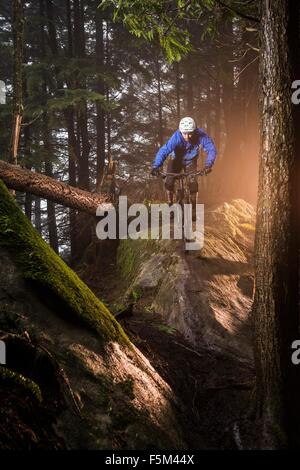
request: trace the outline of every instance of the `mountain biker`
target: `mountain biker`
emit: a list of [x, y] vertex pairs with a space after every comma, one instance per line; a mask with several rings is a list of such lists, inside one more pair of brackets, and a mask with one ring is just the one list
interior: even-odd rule
[[[185, 117], [180, 120], [179, 127], [167, 142], [158, 151], [152, 165], [151, 175], [156, 177], [159, 173], [159, 168], [170, 154], [170, 158], [167, 168], [167, 173], [180, 173], [182, 169], [187, 173], [197, 171], [197, 163], [200, 147], [207, 153], [204, 171], [206, 175], [211, 171], [216, 158], [217, 152], [216, 148], [211, 138], [205, 133], [203, 129], [197, 127], [194, 119], [190, 117]], [[190, 197], [193, 209], [193, 220], [195, 217], [196, 201], [197, 197], [198, 187], [197, 177], [192, 176], [188, 178], [188, 184], [190, 193]], [[167, 176], [165, 182], [165, 186], [167, 193], [168, 201], [169, 205], [173, 204], [175, 177]]]

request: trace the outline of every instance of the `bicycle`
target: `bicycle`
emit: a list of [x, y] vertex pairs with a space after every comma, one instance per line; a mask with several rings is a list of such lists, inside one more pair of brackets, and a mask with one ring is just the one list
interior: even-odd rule
[[[176, 211], [177, 219], [177, 226], [181, 225], [182, 232], [181, 235], [184, 245], [184, 251], [187, 253], [186, 244], [192, 240], [186, 237], [186, 233], [184, 227], [185, 222], [190, 223], [191, 212], [185, 213], [185, 204], [190, 204], [190, 194], [189, 189], [187, 183], [189, 177], [204, 176], [208, 174], [204, 169], [195, 172], [181, 173], [171, 173], [160, 171], [158, 175], [164, 178], [169, 177], [167, 176], [174, 177], [179, 183], [179, 188], [176, 189], [176, 193], [175, 202], [180, 205], [181, 211]], [[192, 207], [192, 212], [196, 212], [196, 207]]]

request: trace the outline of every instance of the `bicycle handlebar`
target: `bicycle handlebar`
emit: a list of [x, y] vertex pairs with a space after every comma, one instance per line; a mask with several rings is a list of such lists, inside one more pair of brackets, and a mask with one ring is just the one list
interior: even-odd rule
[[158, 175], [158, 176], [162, 176], [165, 177], [169, 176], [177, 178], [182, 178], [192, 176], [203, 176], [207, 173], [203, 170], [200, 170], [196, 172], [182, 173], [169, 173], [160, 171]]

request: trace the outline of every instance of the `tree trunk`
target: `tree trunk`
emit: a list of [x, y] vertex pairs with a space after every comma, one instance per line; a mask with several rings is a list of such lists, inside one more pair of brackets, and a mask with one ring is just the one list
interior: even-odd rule
[[[55, 205], [53, 201], [47, 199], [47, 221], [49, 237], [49, 243], [52, 249], [58, 254], [58, 242], [57, 227], [55, 209]], [[46, 152], [45, 167], [45, 174], [52, 179], [53, 177], [53, 168], [50, 156], [52, 152], [51, 133], [48, 124], [48, 118], [46, 113], [44, 113], [43, 120], [43, 137], [44, 147]]]
[[164, 142], [163, 133], [163, 124], [162, 107], [162, 103], [161, 82], [161, 75], [160, 64], [159, 59], [157, 59], [156, 64], [157, 75], [157, 79], [158, 107], [158, 138], [160, 147], [162, 146]]
[[58, 53], [58, 49], [57, 38], [55, 22], [54, 17], [54, 11], [53, 1], [51, 0], [46, 0], [46, 7], [47, 23], [49, 39], [49, 43], [52, 54], [55, 55]]
[[179, 124], [181, 114], [180, 111], [180, 82], [179, 63], [177, 62], [175, 62], [175, 82], [176, 98], [176, 102], [177, 120]]
[[[78, 184], [82, 189], [89, 189], [89, 161], [90, 145], [88, 137], [88, 128], [87, 105], [85, 103], [77, 109], [77, 139], [81, 144], [81, 150], [79, 155]], [[85, 44], [83, 3], [79, 0], [74, 0], [74, 46], [75, 58], [80, 59], [85, 58]], [[85, 79], [81, 79], [76, 85], [79, 88], [86, 89], [86, 83]]]
[[[58, 239], [57, 228], [55, 208], [55, 203], [49, 200], [47, 200], [47, 215], [48, 221], [47, 219], [49, 238], [49, 243], [52, 249], [57, 253], [58, 253]], [[48, 161], [45, 164], [45, 171], [46, 175], [52, 178], [53, 176], [53, 172], [52, 163]]]
[[226, 39], [226, 46], [222, 47], [223, 59], [221, 57], [221, 65], [222, 99], [224, 114], [224, 118], [226, 137], [223, 157], [220, 163], [221, 172], [223, 176], [222, 183], [223, 198], [241, 197], [244, 188], [241, 182], [241, 172], [245, 170], [241, 166], [240, 155], [241, 157], [241, 134], [240, 123], [241, 117], [240, 112], [241, 108], [236, 95], [236, 87], [234, 83], [234, 67], [233, 63], [234, 57], [233, 52], [235, 45], [235, 35], [232, 18], [229, 19], [225, 13], [224, 18], [224, 23], [222, 27], [222, 32]]
[[22, 97], [23, 83], [22, 85], [23, 50], [24, 21], [23, 14], [23, 6], [21, 0], [14, 0], [13, 5], [13, 34], [14, 56], [14, 83], [13, 87], [14, 95], [14, 114], [13, 127], [11, 151], [10, 162], [16, 165], [17, 161], [17, 155], [19, 143], [23, 110]]
[[[106, 114], [106, 126], [107, 148], [107, 154], [111, 156], [111, 113], [109, 110]], [[106, 19], [106, 32], [105, 37], [106, 41], [105, 48], [105, 60], [107, 69], [109, 70], [111, 63], [110, 51], [109, 42], [109, 23]], [[110, 92], [109, 85], [106, 85], [106, 99], [109, 106], [110, 98]]]
[[299, 244], [297, 228], [299, 215], [297, 199], [299, 195], [296, 178], [296, 155], [295, 130], [292, 117], [290, 57], [287, 34], [288, 18], [292, 13], [291, 3], [284, 0], [262, 0], [261, 56], [260, 74], [262, 87], [261, 106], [261, 144], [256, 238], [255, 243], [255, 262], [256, 284], [254, 304], [255, 334], [255, 351], [257, 374], [257, 396], [260, 414], [263, 424], [262, 435], [264, 446], [275, 447], [285, 447], [299, 444], [299, 372], [291, 362], [291, 346], [293, 341], [299, 337]]
[[[31, 131], [30, 126], [26, 125], [24, 128], [24, 146], [25, 164], [26, 168], [30, 170], [32, 168], [30, 160], [31, 160]], [[32, 218], [32, 210], [33, 198], [31, 194], [27, 193], [25, 195], [25, 214], [31, 222]], [[24, 84], [24, 95], [26, 101], [28, 98], [28, 83], [25, 76], [23, 84]]]
[[8, 163], [0, 160], [0, 177], [8, 187], [20, 191], [28, 192], [32, 194], [65, 206], [79, 210], [92, 215], [96, 215], [96, 210], [99, 205], [106, 209], [113, 206], [109, 203], [109, 196], [105, 194], [94, 194], [71, 186], [67, 184], [53, 179], [46, 176]]
[[35, 228], [40, 235], [42, 231], [41, 212], [41, 201], [40, 197], [35, 197], [34, 200], [34, 224]]
[[[72, 186], [77, 186], [76, 166], [79, 160], [80, 149], [77, 140], [75, 130], [75, 115], [73, 107], [69, 107], [65, 112], [65, 117], [67, 125], [68, 139], [68, 161], [69, 183]], [[70, 240], [71, 259], [74, 260], [79, 252], [77, 244], [76, 230], [77, 222], [77, 214], [74, 209], [70, 209], [69, 214]], [[72, 13], [70, 0], [66, 0], [67, 37], [67, 55], [68, 59], [72, 59], [74, 56], [73, 31], [72, 18]], [[67, 83], [68, 90], [73, 88], [72, 83]]]
[[242, 35], [242, 46], [248, 49], [244, 56], [241, 65], [237, 94], [237, 98], [239, 103], [239, 113], [238, 113], [240, 124], [239, 128], [242, 142], [241, 151], [238, 158], [240, 169], [240, 184], [242, 188], [241, 196], [252, 203], [256, 203], [257, 195], [258, 165], [259, 143], [258, 114], [258, 52], [249, 48], [248, 44], [252, 44], [256, 39], [253, 32], [244, 31]]
[[[67, 123], [68, 139], [68, 164], [69, 184], [74, 187], [77, 186], [76, 181], [76, 161], [78, 160], [77, 151], [77, 145], [74, 124], [74, 112], [71, 106], [65, 113]], [[76, 225], [76, 221], [77, 215], [75, 209], [70, 209], [69, 213], [70, 229], [71, 258], [75, 259], [77, 251]]]
[[[45, 174], [53, 179], [53, 168], [51, 160], [52, 150], [52, 132], [49, 126], [49, 122], [47, 110], [45, 110], [43, 114], [42, 127], [42, 136], [45, 152]], [[49, 243], [52, 249], [57, 253], [59, 252], [58, 245], [57, 226], [56, 222], [55, 205], [51, 200], [47, 200], [47, 220], [49, 239]], [[51, 0], [47, 0], [46, 4], [47, 8], [48, 27], [49, 35], [49, 41], [52, 54], [57, 54], [56, 33], [53, 20], [52, 8], [53, 6]], [[40, 0], [40, 10], [41, 22], [40, 26], [41, 32], [41, 61], [46, 54], [46, 45], [44, 23], [44, 5], [43, 0]], [[44, 72], [42, 87], [44, 99], [44, 105], [46, 108], [46, 99], [48, 92], [46, 75]]]
[[[97, 143], [97, 164], [96, 189], [98, 193], [100, 190], [104, 175], [105, 161], [105, 114], [102, 107], [101, 103], [97, 102], [96, 107], [96, 121]], [[103, 29], [103, 22], [101, 10], [97, 9], [95, 23], [96, 21], [96, 63], [98, 67], [98, 71], [103, 71], [104, 61], [104, 52]], [[96, 91], [103, 96], [105, 95], [104, 83], [101, 77], [98, 77], [96, 87]]]
[[216, 73], [215, 94], [215, 100], [214, 107], [215, 115], [214, 130], [215, 128], [214, 139], [217, 150], [220, 151], [221, 133], [221, 106], [220, 85], [220, 67], [218, 62], [216, 69]]
[[[32, 216], [32, 203], [33, 201], [32, 194], [26, 193], [25, 196], [25, 214], [31, 222]], [[25, 154], [27, 158], [30, 158], [30, 127], [26, 126], [24, 130], [24, 144]], [[29, 165], [27, 166], [28, 170], [31, 170], [31, 167]]]
[[192, 63], [187, 60], [185, 66], [186, 87], [186, 99], [187, 97], [186, 106], [186, 114], [189, 116], [193, 117], [194, 109], [194, 95], [193, 84], [194, 86], [193, 80], [192, 67]]

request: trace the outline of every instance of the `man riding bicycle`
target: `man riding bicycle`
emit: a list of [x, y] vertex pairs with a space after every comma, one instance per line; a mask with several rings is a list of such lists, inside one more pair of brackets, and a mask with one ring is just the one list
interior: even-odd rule
[[[167, 173], [180, 173], [183, 168], [185, 173], [197, 172], [197, 163], [200, 148], [202, 148], [207, 154], [204, 170], [205, 174], [211, 171], [216, 158], [217, 152], [216, 148], [211, 138], [205, 133], [203, 129], [197, 127], [193, 118], [189, 117], [185, 117], [179, 122], [179, 127], [167, 142], [166, 144], [161, 147], [157, 153], [152, 166], [151, 175], [156, 177], [159, 173], [159, 168], [168, 156], [171, 157], [168, 163], [167, 169]], [[188, 180], [191, 201], [193, 209], [193, 218], [194, 220], [198, 188], [197, 177], [190, 176]], [[173, 204], [175, 177], [167, 176], [165, 182], [165, 186], [167, 193], [169, 205]]]

